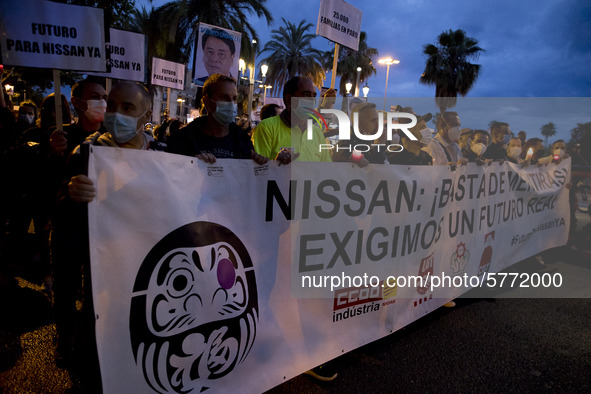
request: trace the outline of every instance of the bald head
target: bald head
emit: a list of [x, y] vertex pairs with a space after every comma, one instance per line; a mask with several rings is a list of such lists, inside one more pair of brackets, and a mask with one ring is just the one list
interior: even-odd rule
[[112, 87], [109, 93], [107, 109], [107, 112], [119, 112], [128, 115], [132, 115], [124, 111], [112, 110], [112, 106], [116, 100], [119, 105], [123, 103], [129, 104], [126, 109], [130, 110], [131, 105], [141, 112], [132, 116], [138, 116], [150, 110], [151, 106], [151, 98], [148, 90], [142, 85], [138, 83], [129, 81], [123, 81]]

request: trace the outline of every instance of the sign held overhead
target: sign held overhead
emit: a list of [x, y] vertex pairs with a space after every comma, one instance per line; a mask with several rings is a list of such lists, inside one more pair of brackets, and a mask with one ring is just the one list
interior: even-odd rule
[[94, 75], [125, 80], [145, 82], [145, 57], [146, 35], [110, 28], [110, 42], [106, 44], [106, 51], [110, 54], [110, 58], [106, 60], [108, 68], [111, 72], [103, 73], [92, 73]]
[[238, 75], [241, 43], [241, 33], [216, 26], [203, 23], [199, 23], [198, 28], [197, 39], [194, 46], [193, 71], [193, 82], [197, 85], [203, 85], [206, 80], [213, 74], [221, 74], [237, 79]]
[[185, 66], [182, 64], [169, 61], [157, 58], [153, 58], [151, 84], [182, 90], [184, 89]]
[[102, 72], [106, 71], [105, 54], [104, 16], [102, 9], [89, 7], [70, 5], [38, 0], [21, 0], [3, 3], [3, 10], [0, 14], [0, 29], [3, 63], [16, 66], [35, 67], [84, 71], [95, 71]]
[[317, 26], [316, 34], [324, 37], [332, 41], [358, 51], [359, 39], [361, 29], [362, 11], [356, 8], [342, 0], [321, 0]]

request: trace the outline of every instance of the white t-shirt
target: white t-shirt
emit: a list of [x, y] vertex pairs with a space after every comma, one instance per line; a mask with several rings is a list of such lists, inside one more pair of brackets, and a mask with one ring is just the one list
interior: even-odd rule
[[453, 142], [448, 143], [442, 138], [440, 134], [437, 134], [434, 139], [430, 141], [428, 145], [423, 149], [432, 156], [433, 160], [433, 165], [446, 165], [450, 162], [455, 163], [461, 158], [463, 158], [460, 147], [457, 143]]

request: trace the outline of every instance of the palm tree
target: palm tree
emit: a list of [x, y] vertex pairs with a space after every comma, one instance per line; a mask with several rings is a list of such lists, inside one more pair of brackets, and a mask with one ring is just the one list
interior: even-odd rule
[[[239, 56], [243, 57], [248, 63], [252, 63], [257, 50], [258, 34], [249, 21], [253, 14], [259, 18], [264, 17], [269, 25], [273, 21], [272, 17], [265, 5], [266, 0], [218, 0], [214, 1], [194, 0], [175, 0], [165, 4], [156, 10], [163, 13], [158, 20], [167, 28], [162, 36], [169, 44], [180, 45], [183, 53], [189, 54], [194, 41], [198, 23], [205, 23], [240, 32], [242, 33], [241, 48]], [[180, 35], [182, 40], [177, 40]]]
[[[148, 11], [143, 5], [141, 9], [135, 9], [130, 24], [131, 30], [146, 35], [148, 44], [148, 58], [157, 57], [181, 63], [186, 63], [189, 57], [190, 49], [182, 45], [175, 44], [178, 42], [184, 42], [185, 38], [183, 32], [175, 27], [179, 22], [179, 20], [170, 19], [171, 9], [168, 3], [156, 9], [152, 8]], [[171, 31], [175, 33], [175, 37], [170, 37]]]
[[541, 133], [545, 138], [545, 144], [544, 144], [547, 148], [548, 144], [548, 138], [554, 136], [557, 132], [555, 124], [553, 122], [549, 122], [549, 123], [542, 126], [541, 129]]
[[269, 56], [262, 60], [269, 65], [266, 82], [274, 87], [272, 89], [272, 94], [280, 92], [284, 84], [291, 78], [298, 75], [310, 77], [317, 86], [322, 86], [325, 75], [322, 65], [323, 61], [323, 52], [312, 47], [311, 42], [315, 35], [307, 32], [313, 25], [302, 19], [297, 25], [282, 18], [284, 25], [276, 29], [272, 30], [271, 40], [266, 43], [261, 53], [269, 52]]
[[483, 49], [478, 46], [478, 40], [466, 36], [466, 32], [460, 29], [455, 31], [451, 29], [438, 35], [438, 45], [428, 44], [424, 46], [424, 52], [428, 57], [424, 71], [420, 78], [421, 83], [429, 85], [435, 85], [436, 89], [435, 96], [436, 103], [442, 112], [456, 105], [458, 93], [464, 97], [473, 86], [478, 78], [481, 66], [477, 64], [471, 64], [470, 60], [478, 58], [479, 54]]
[[[367, 33], [363, 31], [360, 34], [358, 52], [346, 47], [341, 47], [339, 53], [339, 57], [337, 65], [337, 75], [341, 77], [339, 87], [340, 92], [344, 96], [346, 92], [345, 84], [350, 81], [353, 84], [352, 91], [355, 91], [357, 80], [357, 67], [361, 67], [360, 76], [360, 84], [372, 75], [377, 73], [373, 63], [378, 54], [378, 49], [368, 47], [367, 40]], [[333, 50], [324, 53], [325, 60], [324, 65], [326, 71], [332, 69], [334, 54]]]

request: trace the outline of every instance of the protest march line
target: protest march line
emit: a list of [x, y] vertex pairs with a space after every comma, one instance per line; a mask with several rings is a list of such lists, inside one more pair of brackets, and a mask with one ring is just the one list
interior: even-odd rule
[[[262, 392], [324, 362], [398, 330], [468, 290], [460, 287], [436, 287], [435, 276], [470, 277], [501, 279], [498, 272], [538, 252], [567, 243], [569, 214], [567, 182], [570, 176], [570, 159], [558, 165], [522, 169], [511, 164], [459, 167], [453, 172], [444, 166], [427, 167], [372, 165], [362, 169], [347, 163], [317, 163], [295, 162], [283, 167], [272, 161], [260, 167], [250, 160], [219, 160], [211, 166], [194, 158], [165, 153], [92, 146], [89, 163], [89, 176], [97, 186], [97, 199], [89, 204], [89, 227], [93, 292], [98, 350], [104, 391], [132, 392], [213, 391]], [[386, 280], [389, 276], [425, 278], [416, 286], [356, 286], [333, 288], [302, 288], [301, 281], [305, 275], [367, 275]]]

